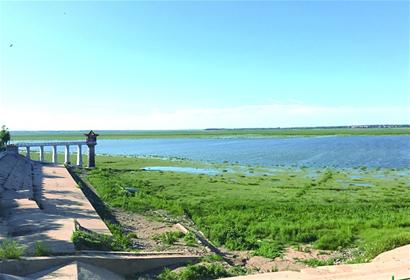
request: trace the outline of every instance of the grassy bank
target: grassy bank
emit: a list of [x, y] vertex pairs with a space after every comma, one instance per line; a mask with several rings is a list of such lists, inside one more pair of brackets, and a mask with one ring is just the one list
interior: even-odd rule
[[[112, 207], [117, 207], [136, 212], [143, 212], [155, 209], [164, 209], [176, 216], [185, 215], [191, 218], [214, 244], [236, 250], [253, 250], [254, 254], [270, 257], [279, 256], [285, 246], [301, 244], [311, 244], [318, 249], [341, 250], [356, 247], [354, 261], [366, 261], [382, 252], [410, 242], [410, 176], [408, 170], [374, 169], [359, 168], [342, 170], [330, 169], [292, 169], [288, 168], [276, 169], [269, 173], [262, 168], [253, 168], [241, 169], [237, 166], [210, 166], [221, 169], [221, 173], [215, 176], [169, 172], [142, 171], [142, 167], [159, 165], [186, 166], [192, 164], [186, 161], [99, 156], [96, 169], [89, 171], [88, 178], [104, 201]], [[137, 192], [129, 193], [126, 188], [136, 188]], [[241, 170], [236, 173], [229, 170]]]
[[[220, 137], [273, 137], [312, 136], [322, 136], [341, 135], [345, 136], [374, 135], [410, 135], [410, 128], [342, 128], [338, 129], [232, 129], [210, 130], [180, 130], [158, 131], [97, 131], [100, 135], [99, 139], [132, 139], [155, 138], [193, 138]], [[25, 131], [16, 131], [12, 133], [12, 141], [37, 140], [80, 140], [84, 139], [83, 133], [87, 131]]]

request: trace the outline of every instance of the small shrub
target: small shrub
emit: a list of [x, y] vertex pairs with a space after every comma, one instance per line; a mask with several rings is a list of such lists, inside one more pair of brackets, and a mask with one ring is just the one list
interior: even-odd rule
[[136, 233], [132, 232], [130, 233], [128, 233], [127, 236], [128, 238], [137, 239], [138, 237]]
[[196, 236], [191, 232], [188, 232], [184, 237], [184, 241], [187, 246], [195, 246], [197, 242]]
[[329, 232], [320, 237], [315, 243], [315, 245], [318, 249], [329, 250], [335, 250], [348, 247], [353, 241], [354, 237], [351, 231], [349, 230], [345, 230], [347, 231], [335, 231]]
[[171, 269], [166, 268], [162, 273], [158, 275], [157, 279], [160, 280], [178, 280], [179, 278], [177, 273], [170, 270]]
[[0, 259], [18, 259], [24, 254], [25, 250], [19, 243], [13, 240], [9, 239], [6, 239], [1, 242], [0, 247]]
[[331, 258], [327, 260], [322, 260], [311, 258], [313, 259], [310, 259], [302, 260], [302, 262], [309, 266], [314, 267], [320, 266], [333, 265], [334, 263], [334, 259]]
[[38, 241], [36, 241], [34, 247], [34, 255], [37, 256], [46, 256], [50, 255], [51, 252], [48, 246], [42, 242]]
[[299, 233], [296, 237], [296, 241], [304, 243], [309, 243], [313, 242], [317, 240], [317, 236], [314, 232], [311, 232], [307, 233]]
[[258, 249], [254, 251], [254, 255], [262, 256], [273, 259], [277, 257], [278, 257], [282, 256], [283, 250], [283, 245], [277, 242], [273, 241], [267, 242], [269, 241], [264, 241], [260, 244]]
[[112, 234], [111, 248], [115, 251], [127, 251], [131, 249], [132, 247], [132, 242], [130, 239], [129, 235], [125, 234], [122, 229], [120, 225], [111, 223], [110, 222], [106, 222], [106, 223]]
[[189, 265], [183, 270], [178, 274], [180, 280], [209, 279], [218, 279], [218, 278], [230, 276], [227, 270], [221, 264], [217, 263], [213, 263], [211, 264], [207, 264]]
[[112, 240], [111, 236], [101, 234], [85, 232], [80, 230], [75, 230], [71, 238], [77, 250], [112, 250], [112, 245], [111, 247]]
[[168, 245], [172, 245], [180, 238], [184, 236], [185, 235], [181, 232], [177, 231], [171, 231], [158, 235], [154, 237], [154, 240], [158, 240], [162, 242], [161, 243]]
[[228, 269], [228, 273], [232, 275], [230, 276], [237, 276], [244, 275], [248, 273], [248, 270], [243, 266], [234, 266]]

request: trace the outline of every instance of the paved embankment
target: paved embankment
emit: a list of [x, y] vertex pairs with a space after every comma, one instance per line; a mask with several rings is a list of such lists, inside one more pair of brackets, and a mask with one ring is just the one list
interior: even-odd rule
[[[19, 260], [9, 260], [0, 262], [0, 271], [3, 273], [16, 276], [20, 276], [37, 279], [49, 275], [43, 279], [81, 279], [76, 277], [79, 270], [72, 266], [73, 262], [77, 262], [90, 265], [98, 268], [102, 268], [122, 277], [129, 277], [139, 273], [143, 273], [155, 269], [161, 269], [167, 266], [178, 266], [196, 262], [201, 257], [179, 254], [159, 254], [155, 253], [149, 254], [130, 254], [107, 252], [89, 252], [83, 254], [63, 256], [41, 257], [24, 257]], [[106, 274], [105, 277], [100, 278], [91, 276], [84, 279], [113, 279]], [[0, 280], [2, 275], [0, 272]]]
[[81, 226], [87, 229], [101, 233], [110, 234], [109, 230], [94, 209], [65, 168], [61, 166], [43, 164], [31, 161], [18, 154], [8, 153], [2, 153], [0, 161], [0, 240], [9, 237], [27, 246], [28, 253], [32, 252], [34, 243], [40, 241], [55, 253], [66, 253], [76, 251], [71, 240], [71, 235], [75, 229], [74, 220], [78, 221]]
[[410, 277], [410, 244], [381, 254], [371, 262], [362, 264], [341, 265], [325, 266], [321, 267], [304, 269], [299, 272], [291, 271], [287, 271], [271, 273], [258, 274], [246, 276], [227, 278], [225, 279], [236, 280], [283, 280], [287, 279], [298, 280], [328, 280], [332, 279], [357, 280], [390, 280], [394, 275], [394, 279], [401, 279]]

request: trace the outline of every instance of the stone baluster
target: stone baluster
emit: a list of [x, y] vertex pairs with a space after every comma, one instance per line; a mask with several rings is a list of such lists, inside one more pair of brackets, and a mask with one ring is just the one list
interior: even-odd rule
[[44, 146], [40, 146], [39, 149], [39, 159], [42, 163], [44, 160]]
[[65, 147], [65, 157], [64, 162], [65, 164], [69, 164], [70, 162], [70, 147], [71, 146], [67, 145]]
[[83, 145], [79, 144], [77, 146], [77, 166], [82, 166], [82, 146]]
[[26, 146], [26, 158], [28, 159], [32, 158], [30, 156], [30, 146]]
[[58, 160], [57, 147], [58, 146], [54, 145], [52, 147], [52, 162], [54, 163], [58, 163]]

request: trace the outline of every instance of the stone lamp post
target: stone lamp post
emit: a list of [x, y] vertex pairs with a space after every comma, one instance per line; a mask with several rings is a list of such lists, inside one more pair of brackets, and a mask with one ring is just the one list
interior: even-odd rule
[[95, 145], [97, 145], [97, 136], [99, 136], [100, 135], [95, 133], [91, 130], [89, 133], [85, 134], [83, 134], [87, 137], [86, 140], [86, 144], [88, 147], [88, 167], [95, 167]]

